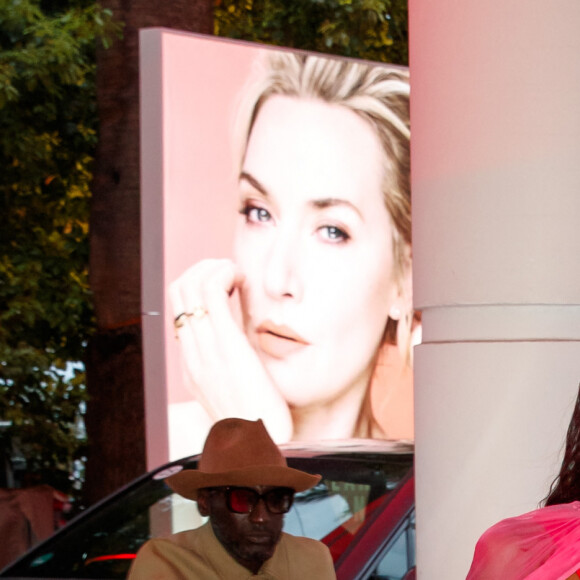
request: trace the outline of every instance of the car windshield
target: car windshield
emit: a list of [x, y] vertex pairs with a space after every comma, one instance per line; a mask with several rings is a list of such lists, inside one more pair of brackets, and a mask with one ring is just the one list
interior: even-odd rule
[[[97, 506], [7, 570], [10, 577], [43, 578], [93, 578], [120, 579], [125, 578], [135, 554], [144, 542], [153, 537], [163, 536], [199, 526], [204, 522], [197, 509], [196, 502], [187, 500], [172, 492], [164, 480], [171, 472], [182, 468], [195, 470], [198, 461], [190, 459], [144, 478]], [[286, 450], [288, 466], [324, 476], [316, 487], [296, 495], [292, 509], [285, 517], [284, 531], [296, 535], [306, 536], [324, 541], [329, 547], [336, 562], [372, 515], [373, 510], [384, 503], [412, 468], [412, 454], [408, 452], [385, 453], [369, 452], [311, 453], [312, 457], [297, 450]]]

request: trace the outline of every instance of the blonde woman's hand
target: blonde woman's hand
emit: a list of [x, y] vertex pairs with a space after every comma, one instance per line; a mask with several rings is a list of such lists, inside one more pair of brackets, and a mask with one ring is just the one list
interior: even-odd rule
[[244, 333], [234, 318], [230, 304], [230, 296], [241, 283], [242, 278], [231, 260], [223, 259], [206, 259], [194, 265], [170, 285], [169, 289], [183, 361], [195, 396], [214, 421], [227, 417], [237, 417], [253, 420], [262, 418], [272, 438], [277, 442], [290, 441], [292, 434], [292, 421], [288, 405], [276, 388]]

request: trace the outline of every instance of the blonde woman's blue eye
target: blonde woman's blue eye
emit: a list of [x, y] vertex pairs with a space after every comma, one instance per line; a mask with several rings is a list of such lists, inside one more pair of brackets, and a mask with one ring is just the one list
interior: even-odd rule
[[268, 221], [271, 217], [268, 211], [262, 208], [254, 208], [253, 213], [253, 217], [257, 220], [255, 221], [263, 222]]
[[339, 228], [335, 226], [326, 226], [321, 228], [325, 233], [325, 237], [329, 240], [333, 242], [345, 242], [349, 240], [350, 236], [346, 232]]
[[241, 213], [246, 216], [246, 221], [253, 223], [257, 223], [266, 222], [270, 220], [271, 216], [269, 212], [265, 209], [257, 206], [248, 205], [243, 207]]

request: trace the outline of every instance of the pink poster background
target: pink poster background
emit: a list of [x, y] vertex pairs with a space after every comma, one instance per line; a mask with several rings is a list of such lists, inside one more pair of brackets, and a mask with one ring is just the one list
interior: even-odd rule
[[[232, 240], [237, 208], [237, 171], [232, 143], [232, 129], [240, 92], [249, 77], [254, 60], [265, 47], [161, 29], [150, 29], [141, 32], [142, 204], [142, 249], [143, 317], [148, 462], [151, 466], [192, 453], [200, 451], [209, 426], [201, 418], [198, 405], [187, 386], [173, 322], [174, 316], [167, 292], [168, 286], [186, 269], [203, 258], [231, 257]], [[389, 379], [390, 389], [373, 388], [372, 396], [373, 408], [389, 427], [385, 431], [388, 438], [413, 438], [412, 381], [410, 372], [401, 377], [396, 381]], [[388, 361], [381, 374], [388, 375], [391, 367]]]

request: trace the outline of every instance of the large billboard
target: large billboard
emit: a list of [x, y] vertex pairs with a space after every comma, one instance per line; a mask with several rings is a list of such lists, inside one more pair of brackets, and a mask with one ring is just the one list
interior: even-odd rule
[[199, 451], [212, 422], [224, 417], [262, 418], [275, 441], [363, 438], [413, 438], [412, 342], [419, 325], [412, 311], [409, 161], [409, 80], [406, 68], [316, 55], [160, 29], [141, 32], [142, 118], [142, 277], [147, 431], [149, 464]]

